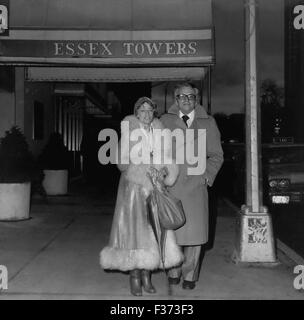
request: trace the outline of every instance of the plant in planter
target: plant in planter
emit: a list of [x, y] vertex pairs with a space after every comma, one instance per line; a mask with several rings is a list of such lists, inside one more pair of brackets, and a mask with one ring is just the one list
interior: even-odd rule
[[10, 221], [29, 219], [29, 213], [30, 201], [31, 181], [35, 171], [35, 162], [33, 156], [30, 151], [25, 137], [18, 126], [13, 126], [10, 130], [5, 132], [5, 136], [0, 139], [0, 220], [6, 220]]
[[50, 136], [48, 141], [38, 159], [39, 164], [43, 169], [45, 176], [43, 182], [43, 186], [45, 190], [48, 195], [63, 195], [67, 193], [68, 187], [68, 179], [69, 157], [68, 149], [64, 145], [62, 137], [59, 133], [52, 133]]

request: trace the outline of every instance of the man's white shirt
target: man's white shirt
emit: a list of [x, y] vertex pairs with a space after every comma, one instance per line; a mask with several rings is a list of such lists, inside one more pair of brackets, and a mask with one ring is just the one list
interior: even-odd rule
[[183, 116], [186, 115], [190, 118], [187, 120], [187, 124], [188, 128], [191, 126], [194, 119], [195, 114], [195, 110], [193, 110], [188, 114], [183, 114], [180, 110], [179, 113], [179, 117], [182, 119]]

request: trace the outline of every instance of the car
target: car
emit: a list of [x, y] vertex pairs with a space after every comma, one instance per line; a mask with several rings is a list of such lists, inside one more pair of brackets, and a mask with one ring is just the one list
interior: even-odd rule
[[[264, 204], [268, 206], [280, 206], [290, 204], [304, 204], [304, 144], [294, 143], [268, 143], [262, 145], [261, 161], [262, 167], [262, 177], [263, 199]], [[238, 204], [245, 204], [246, 186], [246, 156], [244, 143], [225, 143], [223, 147], [225, 158], [224, 166], [219, 179], [222, 184], [222, 188], [229, 190], [232, 200]]]
[[264, 186], [266, 193], [266, 199], [267, 203], [273, 205], [290, 204], [299, 204], [304, 203], [304, 144], [270, 144], [263, 146], [262, 150], [263, 172], [265, 181]]

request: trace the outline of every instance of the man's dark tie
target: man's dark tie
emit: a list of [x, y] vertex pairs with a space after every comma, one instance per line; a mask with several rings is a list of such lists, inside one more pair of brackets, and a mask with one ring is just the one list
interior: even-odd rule
[[189, 116], [185, 115], [183, 115], [182, 118], [187, 127], [188, 127], [187, 122], [188, 119], [189, 121]]

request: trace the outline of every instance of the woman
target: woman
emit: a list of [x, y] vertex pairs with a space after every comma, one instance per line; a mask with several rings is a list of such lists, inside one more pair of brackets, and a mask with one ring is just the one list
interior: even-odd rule
[[[134, 114], [124, 118], [121, 124], [120, 159], [119, 168], [122, 172], [119, 184], [115, 210], [110, 237], [109, 245], [102, 250], [100, 256], [101, 266], [105, 269], [115, 269], [123, 271], [130, 271], [130, 289], [132, 294], [138, 296], [142, 295], [142, 288], [149, 293], [156, 293], [155, 289], [151, 282], [151, 271], [160, 268], [171, 268], [180, 264], [184, 258], [176, 242], [173, 231], [168, 231], [165, 246], [165, 265], [162, 265], [157, 243], [148, 218], [146, 200], [152, 190], [152, 184], [146, 173], [153, 172], [158, 172], [158, 178], [162, 180], [165, 185], [173, 185], [178, 175], [178, 166], [168, 159], [170, 152], [170, 139], [156, 139], [156, 132], [164, 129], [160, 121], [155, 118], [156, 106], [152, 100], [146, 97], [142, 97], [135, 103]], [[157, 164], [153, 164], [153, 159], [166, 159]]]

